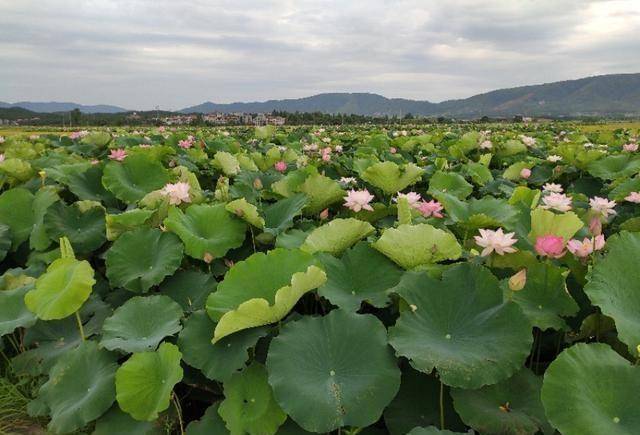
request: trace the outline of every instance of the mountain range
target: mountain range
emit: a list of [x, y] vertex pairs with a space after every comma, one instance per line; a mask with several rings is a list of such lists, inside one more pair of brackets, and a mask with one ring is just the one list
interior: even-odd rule
[[[565, 117], [588, 116], [640, 116], [640, 73], [603, 75], [571, 80], [497, 90], [462, 99], [444, 101], [439, 103], [399, 98], [390, 98], [370, 93], [326, 93], [295, 99], [270, 100], [262, 102], [215, 103], [209, 102], [182, 109], [180, 113], [238, 112], [253, 113], [266, 113], [274, 111], [291, 112], [319, 112], [335, 114], [343, 114], [403, 116], [409, 114], [432, 117], [441, 116], [458, 118], [507, 117], [516, 115]], [[118, 113], [128, 111], [121, 107], [106, 105], [83, 105], [72, 103], [50, 102], [46, 103], [32, 102], [0, 103], [0, 108], [19, 107], [41, 113], [66, 112], [77, 108], [84, 113]]]
[[10, 108], [14, 107], [26, 109], [33, 112], [42, 113], [68, 112], [78, 108], [83, 113], [114, 113], [127, 112], [128, 110], [121, 107], [109, 105], [85, 105], [68, 102], [22, 102], [10, 103], [0, 102], [0, 108]]
[[640, 73], [627, 74], [604, 75], [572, 80], [497, 90], [462, 99], [444, 101], [439, 103], [398, 98], [386, 98], [380, 95], [368, 93], [326, 93], [298, 99], [271, 100], [263, 102], [219, 104], [208, 102], [181, 110], [182, 113], [234, 112], [249, 112], [253, 113], [277, 111], [296, 112], [320, 112], [337, 114], [382, 115], [401, 115], [444, 116], [466, 118], [478, 118], [484, 116], [511, 116], [515, 115], [536, 116], [581, 116], [640, 115]]

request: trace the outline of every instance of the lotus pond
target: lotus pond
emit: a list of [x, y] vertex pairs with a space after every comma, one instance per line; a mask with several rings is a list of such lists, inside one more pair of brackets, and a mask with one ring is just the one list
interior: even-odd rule
[[165, 434], [441, 434], [640, 434], [640, 271], [640, 157], [635, 130], [553, 124], [517, 124], [378, 127], [195, 129], [93, 130], [63, 134], [15, 135], [0, 139], [0, 325], [1, 336], [0, 429], [6, 433]]

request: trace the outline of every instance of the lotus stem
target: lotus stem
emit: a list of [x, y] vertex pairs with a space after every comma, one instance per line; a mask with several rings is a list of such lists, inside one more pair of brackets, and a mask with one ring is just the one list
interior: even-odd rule
[[85, 337], [82, 323], [81, 318], [79, 314], [79, 311], [76, 311], [75, 314], [80, 335], [82, 341], [85, 341]]
[[439, 397], [440, 419], [440, 424], [441, 430], [445, 430], [445, 426], [444, 407], [444, 385], [441, 379], [440, 380], [440, 390]]
[[178, 400], [176, 395], [175, 392], [172, 392], [172, 401], [176, 410], [178, 420], [179, 424], [180, 434], [183, 435], [185, 434], [184, 429], [181, 407]]

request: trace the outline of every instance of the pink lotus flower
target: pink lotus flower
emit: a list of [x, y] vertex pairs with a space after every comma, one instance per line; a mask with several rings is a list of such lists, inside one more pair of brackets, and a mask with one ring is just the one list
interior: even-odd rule
[[546, 209], [553, 209], [561, 212], [565, 212], [571, 210], [572, 199], [564, 194], [558, 193], [552, 193], [545, 196], [542, 200], [544, 204], [542, 207]]
[[555, 193], [561, 193], [563, 192], [563, 188], [560, 184], [552, 183], [547, 183], [542, 186], [542, 188], [544, 192]]
[[374, 196], [369, 193], [367, 189], [362, 190], [352, 190], [348, 191], [345, 201], [344, 206], [350, 209], [355, 212], [360, 212], [358, 211], [363, 210], [373, 211], [372, 206], [368, 204], [374, 199]]
[[521, 135], [521, 139], [524, 144], [528, 147], [531, 147], [535, 145], [536, 143], [536, 139], [532, 137], [524, 135]]
[[554, 163], [558, 162], [562, 160], [562, 157], [558, 155], [550, 155], [547, 157], [547, 161]]
[[5, 160], [5, 156], [3, 152], [1, 155], [0, 153], [0, 163], [4, 162]]
[[625, 200], [629, 202], [636, 203], [640, 203], [640, 192], [631, 192], [630, 194], [625, 197]]
[[566, 251], [564, 249], [565, 245], [564, 240], [562, 237], [554, 235], [546, 235], [542, 236], [538, 236], [535, 245], [535, 249], [538, 254], [542, 256], [547, 256], [553, 258], [560, 258], [565, 255]]
[[418, 204], [421, 200], [422, 199], [420, 194], [416, 192], [410, 192], [405, 194], [403, 193], [399, 193], [397, 194], [397, 198], [393, 198], [396, 203], [400, 198], [405, 198], [409, 204], [411, 206], [416, 208], [420, 205]]
[[343, 147], [340, 145], [336, 145], [334, 150], [335, 150], [336, 153], [341, 153], [343, 151]]
[[600, 250], [604, 248], [605, 242], [604, 235], [601, 234], [593, 238], [585, 238], [581, 241], [574, 239], [570, 240], [567, 244], [567, 248], [571, 253], [580, 258], [584, 258], [588, 256], [595, 251]]
[[164, 126], [160, 126], [158, 129], [158, 131], [162, 133], [163, 132], [165, 132], [166, 128]]
[[108, 157], [113, 160], [118, 161], [122, 161], [127, 157], [127, 153], [124, 149], [118, 148], [120, 149], [112, 149]]
[[623, 145], [623, 151], [628, 152], [634, 152], [638, 150], [638, 144], [634, 143], [628, 143]]
[[339, 181], [339, 183], [343, 185], [344, 186], [357, 184], [357, 179], [353, 177], [341, 177]]
[[69, 138], [73, 140], [81, 138], [89, 134], [89, 132], [85, 130], [81, 131], [72, 132], [69, 136]]
[[93, 159], [90, 161], [91, 165], [96, 165], [100, 163], [100, 161], [96, 159]]
[[4, 143], [5, 141], [5, 137], [1, 136], [0, 137], [0, 144]]
[[324, 147], [321, 152], [321, 156], [322, 160], [326, 162], [330, 161], [331, 157], [331, 153], [332, 151], [330, 147]]
[[443, 207], [438, 201], [432, 200], [430, 201], [422, 201], [417, 204], [417, 208], [424, 217], [430, 217], [430, 216], [438, 218], [444, 218], [441, 212], [443, 209]]
[[589, 231], [595, 236], [600, 235], [602, 232], [602, 222], [600, 218], [598, 217], [594, 217], [590, 220], [589, 225]]
[[189, 139], [184, 139], [186, 140], [180, 140], [178, 144], [178, 146], [184, 149], [188, 149], [192, 147], [193, 145], [193, 141]]
[[190, 203], [191, 201], [189, 194], [190, 188], [189, 183], [185, 182], [178, 182], [173, 184], [169, 183], [164, 186], [161, 190], [162, 194], [166, 195], [169, 199], [169, 203], [172, 205], [178, 205], [182, 203]]
[[139, 144], [138, 147], [141, 148], [149, 148], [152, 146], [149, 144], [141, 143], [143, 144]]
[[520, 172], [520, 176], [524, 179], [528, 179], [531, 175], [531, 169], [527, 168], [523, 168]]
[[614, 208], [617, 202], [608, 200], [606, 198], [596, 197], [589, 199], [589, 203], [592, 211], [593, 211], [601, 216], [606, 219], [611, 215], [615, 215], [617, 214]]
[[483, 256], [488, 256], [494, 251], [499, 255], [503, 255], [506, 253], [512, 253], [517, 251], [517, 249], [511, 246], [518, 241], [513, 237], [516, 233], [503, 233], [502, 227], [496, 230], [484, 229], [479, 229], [480, 236], [474, 236], [475, 241], [478, 246], [484, 248], [480, 255]]
[[274, 165], [275, 170], [282, 173], [286, 171], [287, 167], [286, 161], [285, 163], [283, 160], [276, 162]]
[[394, 147], [390, 147], [389, 151], [390, 151], [391, 154], [395, 154], [397, 153], [397, 149]]

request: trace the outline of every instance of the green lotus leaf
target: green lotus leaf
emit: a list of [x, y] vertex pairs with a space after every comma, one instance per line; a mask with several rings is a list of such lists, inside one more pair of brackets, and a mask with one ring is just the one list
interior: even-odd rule
[[112, 193], [106, 190], [102, 183], [102, 178], [104, 174], [102, 166], [98, 165], [94, 165], [83, 171], [70, 173], [61, 181], [68, 186], [69, 190], [81, 200], [90, 200], [99, 201], [109, 205], [114, 205], [116, 200]]
[[[16, 374], [27, 374], [31, 376], [37, 376], [47, 374], [60, 357], [76, 347], [83, 341], [79, 330], [76, 316], [57, 320], [48, 321], [38, 320], [35, 325], [27, 329], [24, 334], [23, 344], [29, 349], [11, 359], [12, 367]], [[99, 299], [96, 295], [92, 294], [79, 311], [79, 316], [83, 324], [84, 336], [88, 338], [100, 332], [103, 320], [110, 314], [111, 308]]]
[[149, 157], [142, 154], [130, 155], [122, 162], [110, 162], [105, 166], [102, 181], [105, 188], [112, 193], [119, 199], [128, 203], [134, 203], [140, 200], [146, 195], [151, 192], [160, 189], [170, 181], [169, 173], [159, 161], [153, 160]]
[[248, 349], [254, 346], [260, 337], [264, 336], [267, 332], [262, 328], [253, 328], [244, 330], [224, 338], [214, 344], [211, 343], [212, 332], [215, 328], [215, 324], [204, 311], [198, 311], [189, 316], [179, 336], [178, 344], [183, 356], [183, 360], [191, 366], [201, 370], [204, 376], [210, 379], [224, 382], [244, 366], [249, 356]]
[[112, 435], [116, 434], [129, 435], [166, 435], [166, 432], [162, 431], [159, 426], [151, 422], [135, 420], [128, 414], [119, 409], [118, 405], [114, 405], [110, 410], [96, 421], [95, 429], [91, 435]]
[[503, 282], [503, 288], [505, 300], [511, 300], [520, 306], [523, 312], [532, 325], [542, 330], [550, 328], [561, 330], [567, 326], [562, 317], [574, 316], [580, 308], [568, 292], [565, 284], [566, 270], [549, 264], [543, 264], [536, 262], [526, 268], [526, 282], [524, 288], [518, 291], [511, 291], [508, 287], [507, 282]]
[[277, 402], [288, 415], [305, 430], [312, 432], [328, 432], [343, 426], [365, 427], [376, 422], [399, 389], [401, 375], [392, 352], [387, 343], [387, 334], [384, 325], [374, 316], [348, 313], [338, 309], [323, 317], [305, 317], [300, 320], [285, 324], [270, 345], [267, 358], [269, 381]]
[[91, 132], [81, 140], [82, 143], [92, 145], [101, 148], [106, 146], [112, 139], [112, 137], [110, 133], [106, 131], [95, 131]]
[[397, 287], [398, 294], [410, 305], [411, 309], [404, 311], [389, 332], [389, 341], [398, 354], [411, 360], [412, 366], [428, 374], [436, 367], [441, 380], [447, 385], [463, 388], [475, 388], [496, 383], [509, 377], [521, 368], [529, 353], [532, 342], [531, 326], [519, 307], [513, 302], [503, 302], [498, 280], [485, 268], [467, 263], [463, 263], [444, 270], [441, 281], [431, 278], [426, 273], [410, 273], [405, 275]]
[[[399, 392], [383, 413], [386, 427], [391, 435], [403, 435], [409, 433], [411, 429], [417, 426], [440, 425], [440, 411], [439, 407], [440, 383], [435, 376], [422, 373], [409, 368], [403, 374]], [[454, 429], [464, 429], [464, 425], [454, 410], [448, 387], [444, 387], [443, 393], [444, 417], [446, 427]]]
[[451, 435], [468, 434], [468, 432], [463, 433], [461, 432], [454, 432], [447, 430], [441, 430], [434, 426], [430, 426], [428, 427], [417, 427], [408, 432], [407, 435]]
[[382, 309], [387, 303], [389, 294], [402, 277], [403, 271], [385, 256], [372, 248], [365, 242], [361, 242], [345, 252], [340, 259], [330, 256], [321, 257], [327, 277], [327, 283], [318, 289], [318, 293], [332, 303], [347, 311], [357, 311], [363, 301]]
[[182, 380], [183, 371], [180, 365], [181, 354], [177, 346], [169, 343], [162, 343], [157, 351], [138, 353], [134, 354], [118, 368], [115, 379], [116, 393], [116, 399], [121, 409], [131, 415], [134, 419], [142, 421], [151, 421], [156, 419], [160, 413], [169, 407], [171, 393], [175, 385]]
[[61, 201], [59, 201], [49, 207], [46, 212], [43, 222], [47, 233], [51, 239], [55, 241], [62, 237], [68, 237], [72, 245], [77, 252], [84, 253], [94, 251], [104, 244], [106, 239], [105, 234], [105, 211], [103, 207], [99, 206], [95, 206], [85, 210], [81, 209], [82, 204], [78, 202], [68, 206]]
[[480, 186], [484, 186], [494, 180], [493, 176], [488, 166], [480, 162], [468, 162], [464, 167], [464, 171], [467, 176], [471, 177], [474, 183]]
[[293, 273], [304, 272], [311, 266], [318, 264], [313, 256], [299, 250], [289, 250], [278, 248], [265, 253], [258, 252], [250, 256], [245, 260], [238, 262], [227, 272], [223, 281], [219, 283], [217, 291], [209, 296], [206, 305], [208, 314], [215, 321], [219, 321], [224, 314], [235, 309], [245, 301], [256, 298], [262, 298], [267, 300], [271, 303], [275, 303], [275, 294], [280, 288], [290, 285]]
[[117, 214], [106, 214], [106, 236], [107, 240], [112, 241], [116, 240], [123, 233], [137, 228], [145, 224], [155, 212], [153, 210], [141, 209], [133, 209]]
[[0, 336], [11, 333], [17, 328], [22, 327], [27, 328], [33, 326], [38, 318], [26, 307], [24, 300], [25, 294], [33, 288], [33, 284], [28, 284], [11, 290], [0, 291]]
[[181, 306], [166, 295], [153, 295], [142, 297], [133, 297], [116, 309], [112, 315], [104, 321], [100, 346], [110, 350], [119, 350], [129, 353], [133, 353], [154, 350], [165, 337], [173, 335], [181, 330], [180, 320], [183, 314]]
[[259, 214], [258, 210], [256, 206], [248, 202], [243, 198], [241, 198], [230, 202], [226, 204], [225, 209], [229, 212], [236, 215], [241, 219], [247, 222], [257, 228], [263, 228], [265, 224], [264, 220]]
[[501, 157], [506, 157], [514, 155], [521, 153], [527, 152], [527, 146], [519, 140], [514, 139], [510, 139], [501, 144], [497, 146], [496, 154]]
[[217, 282], [214, 277], [210, 274], [195, 270], [179, 270], [173, 275], [167, 278], [160, 286], [160, 292], [168, 296], [181, 305], [182, 309], [186, 312], [191, 312], [203, 309], [207, 298], [209, 294], [216, 290]]
[[272, 390], [267, 381], [267, 372], [261, 364], [254, 362], [239, 373], [233, 374], [224, 384], [224, 391], [225, 399], [219, 404], [218, 413], [225, 422], [227, 427], [232, 435], [240, 435], [244, 434], [255, 435], [274, 435], [287, 418], [287, 416], [278, 405], [274, 399]]
[[0, 194], [0, 223], [8, 226], [11, 230], [12, 242], [12, 246], [14, 250], [22, 243], [28, 239], [31, 233], [33, 227], [36, 222], [36, 217], [32, 208], [34, 200], [34, 195], [29, 191], [23, 188], [15, 188], [6, 191]]
[[116, 356], [105, 350], [99, 348], [95, 341], [85, 341], [76, 348], [62, 355], [49, 374], [49, 380], [39, 389], [39, 397], [50, 411], [51, 420], [47, 428], [55, 433], [67, 433], [76, 431], [99, 417], [109, 409], [115, 400], [114, 376], [118, 367]]
[[146, 292], [153, 286], [162, 282], [166, 276], [173, 274], [179, 268], [183, 255], [183, 247], [176, 235], [158, 230], [144, 227], [122, 234], [113, 244], [106, 254], [106, 274], [112, 286], [125, 288], [135, 292]]
[[462, 226], [468, 231], [474, 231], [480, 228], [495, 228], [500, 227], [507, 228], [511, 228], [515, 225], [518, 214], [517, 208], [511, 205], [505, 200], [487, 196], [480, 199], [473, 198], [469, 200], [461, 200], [451, 194], [442, 194], [437, 194], [438, 200], [442, 203], [445, 209], [451, 218]]
[[448, 193], [460, 199], [465, 199], [473, 192], [473, 186], [465, 180], [463, 176], [454, 172], [446, 172], [438, 171], [434, 173], [429, 181], [429, 187], [428, 192], [433, 195], [436, 195], [440, 193]]
[[545, 373], [541, 395], [546, 415], [552, 425], [564, 435], [605, 434], [635, 434], [640, 426], [640, 419], [638, 393], [640, 389], [640, 368], [632, 365], [605, 344], [576, 344], [562, 352], [551, 364]]
[[[47, 212], [50, 206], [60, 200], [55, 187], [47, 186], [40, 189], [36, 192], [32, 206], [34, 217], [34, 221], [33, 228], [30, 235], [29, 242], [30, 248], [41, 251], [47, 249], [51, 244], [52, 240], [47, 232], [44, 222], [45, 215]], [[56, 242], [60, 236], [54, 239]]]
[[79, 261], [72, 257], [63, 256], [50, 264], [45, 272], [36, 281], [34, 289], [26, 293], [24, 300], [27, 308], [43, 320], [63, 319], [77, 311], [90, 296], [95, 281], [93, 269], [87, 260]]
[[6, 256], [11, 248], [12, 240], [11, 232], [11, 228], [6, 224], [0, 223], [0, 262], [5, 259]]
[[224, 435], [230, 433], [226, 428], [225, 424], [218, 412], [219, 407], [219, 403], [216, 403], [208, 407], [201, 419], [196, 421], [192, 421], [186, 428], [186, 435]]
[[417, 182], [422, 176], [424, 170], [412, 163], [408, 163], [403, 165], [399, 165], [390, 161], [386, 161], [373, 164], [362, 173], [361, 178], [365, 181], [376, 187], [381, 189], [385, 194], [394, 194]]
[[212, 163], [214, 167], [220, 170], [227, 176], [233, 176], [237, 175], [240, 171], [240, 164], [237, 158], [233, 154], [223, 151], [218, 151], [214, 156]]
[[302, 213], [303, 208], [306, 206], [308, 197], [305, 195], [300, 193], [278, 201], [270, 205], [264, 209], [265, 231], [276, 236], [293, 226], [293, 219]]
[[292, 196], [297, 192], [299, 192], [300, 188], [310, 174], [317, 174], [317, 170], [313, 167], [306, 167], [301, 169], [295, 170], [288, 173], [283, 177], [271, 184], [271, 190], [279, 195], [287, 198]]
[[177, 234], [185, 245], [185, 250], [187, 254], [194, 258], [202, 260], [207, 253], [215, 258], [221, 258], [231, 249], [241, 246], [245, 238], [246, 224], [227, 211], [224, 204], [210, 205], [190, 205], [185, 212], [176, 207], [170, 208], [168, 217], [164, 220], [164, 225], [171, 231]]
[[533, 243], [538, 236], [542, 236], [551, 234], [563, 237], [565, 242], [571, 239], [577, 231], [581, 229], [584, 225], [578, 216], [572, 212], [566, 212], [562, 214], [557, 214], [551, 211], [539, 207], [531, 211], [531, 231], [528, 236]]
[[215, 343], [227, 336], [241, 330], [273, 323], [285, 317], [304, 294], [320, 286], [326, 282], [326, 275], [323, 270], [315, 266], [310, 266], [305, 272], [297, 272], [292, 275], [290, 285], [282, 287], [275, 292], [273, 305], [269, 300], [262, 297], [249, 299], [239, 305], [236, 309], [226, 312], [220, 319], [215, 328], [212, 342]]
[[549, 434], [554, 432], [547, 422], [540, 397], [540, 391], [542, 384], [542, 378], [535, 376], [529, 369], [523, 369], [510, 378], [494, 385], [486, 386], [476, 390], [453, 389], [451, 392], [456, 410], [465, 423], [480, 433], [523, 435], [535, 435], [540, 431]]
[[321, 252], [327, 252], [333, 255], [338, 255], [362, 239], [376, 231], [370, 223], [351, 218], [343, 219], [338, 218], [313, 230], [302, 245], [300, 249], [306, 252], [312, 253]]
[[459, 258], [462, 252], [461, 248], [454, 235], [427, 224], [419, 224], [415, 225], [401, 225], [396, 228], [387, 228], [379, 239], [372, 244], [374, 248], [388, 257], [403, 268], [409, 269], [442, 261], [447, 259], [452, 260]]
[[13, 179], [17, 182], [24, 182], [28, 180], [32, 177], [34, 172], [32, 168], [30, 163], [21, 159], [15, 158], [7, 158], [0, 162], [0, 173], [6, 174], [9, 177]]
[[608, 239], [607, 243], [608, 253], [604, 258], [596, 262], [588, 276], [588, 282], [583, 289], [593, 304], [599, 307], [602, 313], [614, 319], [619, 339], [629, 347], [632, 355], [637, 353], [636, 349], [640, 342], [640, 281], [636, 267], [636, 260], [640, 254], [640, 233], [621, 232]]
[[329, 206], [342, 200], [345, 194], [344, 190], [340, 186], [338, 182], [323, 175], [317, 174], [311, 174], [298, 189], [308, 197], [308, 202], [304, 210], [308, 214], [312, 215], [318, 213]]
[[615, 155], [607, 156], [596, 161], [590, 163], [587, 167], [588, 172], [595, 177], [596, 177], [606, 180], [611, 180], [625, 177], [629, 177], [640, 172], [640, 158], [637, 158], [629, 154], [621, 154]]

